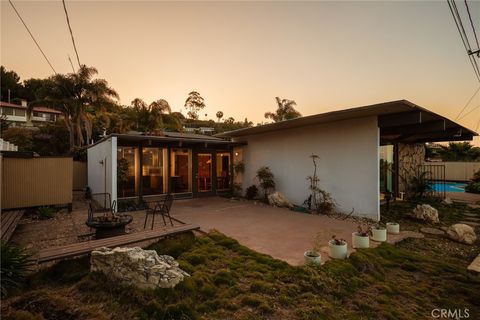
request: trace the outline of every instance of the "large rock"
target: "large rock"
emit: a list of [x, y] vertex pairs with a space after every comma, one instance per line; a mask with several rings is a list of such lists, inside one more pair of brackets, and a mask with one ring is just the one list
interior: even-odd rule
[[112, 250], [104, 247], [93, 251], [91, 255], [91, 271], [98, 271], [103, 273], [114, 280], [141, 288], [149, 288], [153, 289], [158, 287], [165, 288], [172, 288], [189, 275], [178, 267], [178, 263], [171, 256], [163, 255], [159, 256], [155, 250], [144, 250], [138, 247], [130, 248], [118, 247]]
[[455, 241], [467, 244], [472, 244], [474, 243], [476, 239], [476, 235], [474, 230], [472, 227], [465, 224], [454, 224], [447, 229], [447, 234], [449, 238]]
[[435, 223], [439, 223], [438, 210], [427, 204], [423, 204], [421, 205], [417, 205], [417, 206], [413, 211], [413, 216], [418, 219], [426, 221]]
[[268, 195], [268, 200], [269, 204], [274, 206], [281, 207], [292, 207], [292, 205], [286, 197], [286, 196], [281, 193], [276, 191], [277, 192], [271, 193], [273, 194]]

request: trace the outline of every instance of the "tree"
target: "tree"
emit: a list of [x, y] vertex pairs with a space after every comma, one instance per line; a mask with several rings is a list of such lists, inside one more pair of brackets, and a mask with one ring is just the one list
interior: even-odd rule
[[293, 119], [299, 117], [301, 117], [301, 114], [296, 110], [295, 110], [294, 106], [296, 106], [296, 102], [294, 100], [282, 99], [278, 98], [280, 97], [276, 97], [276, 101], [278, 106], [277, 110], [274, 112], [266, 112], [264, 116], [268, 119], [272, 119], [275, 123], [276, 122]]
[[235, 123], [235, 119], [233, 117], [229, 117], [229, 118], [225, 120], [225, 124], [233, 124]]
[[221, 119], [224, 115], [225, 114], [221, 111], [218, 111], [216, 114], [216, 116], [218, 120], [219, 123]]
[[22, 86], [20, 82], [20, 78], [16, 72], [12, 71], [7, 71], [4, 66], [0, 66], [0, 101], [8, 101], [8, 94], [10, 89], [10, 98], [12, 99], [17, 98], [21, 98]]
[[446, 146], [442, 146], [437, 152], [441, 157], [443, 161], [475, 161], [480, 160], [480, 148], [472, 146], [469, 142], [459, 142], [457, 143], [451, 142]]
[[144, 132], [153, 132], [160, 129], [167, 129], [175, 131], [182, 131], [182, 126], [181, 121], [177, 115], [171, 113], [171, 108], [168, 102], [164, 99], [160, 99], [153, 102], [148, 105], [142, 100], [137, 98], [132, 101], [132, 107], [128, 108], [134, 112], [127, 117], [133, 123], [136, 130]]
[[201, 110], [206, 106], [204, 102], [204, 100], [198, 92], [194, 91], [190, 92], [184, 106], [188, 111], [187, 113], [190, 118], [193, 119], [197, 120], [199, 118], [198, 113]]
[[95, 68], [82, 65], [76, 73], [62, 74], [58, 74], [48, 78], [48, 83], [44, 91], [44, 98], [37, 102], [50, 107], [56, 109], [62, 112], [69, 134], [70, 151], [72, 151], [77, 147], [82, 146], [91, 140], [92, 132], [92, 115], [97, 110], [103, 110], [108, 105], [114, 104], [119, 97], [116, 91], [109, 86], [106, 80], [92, 78], [99, 72]]

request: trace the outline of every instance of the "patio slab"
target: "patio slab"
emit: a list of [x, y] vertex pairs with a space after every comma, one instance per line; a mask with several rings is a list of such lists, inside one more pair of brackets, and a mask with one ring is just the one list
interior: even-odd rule
[[[344, 239], [348, 242], [349, 252], [353, 252], [352, 246], [352, 232], [357, 231], [357, 223], [351, 219], [343, 220], [331, 217], [294, 212], [284, 208], [273, 207], [257, 202], [241, 200], [233, 200], [217, 197], [204, 198], [175, 201], [172, 211], [172, 216], [188, 223], [198, 224], [204, 232], [215, 229], [235, 239], [244, 245], [256, 251], [270, 255], [275, 258], [283, 260], [292, 265], [304, 265], [304, 259], [303, 255], [306, 250], [311, 250], [314, 245], [314, 239], [318, 239], [323, 262], [328, 260], [328, 242], [334, 234], [338, 239]], [[406, 235], [402, 233], [392, 237], [393, 242], [404, 239]], [[380, 245], [371, 240], [371, 247]]]

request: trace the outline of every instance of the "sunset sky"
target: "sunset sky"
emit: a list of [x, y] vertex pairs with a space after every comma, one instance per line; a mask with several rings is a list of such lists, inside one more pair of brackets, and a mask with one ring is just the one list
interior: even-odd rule
[[[168, 100], [175, 112], [181, 109], [189, 91], [199, 91], [205, 99], [209, 118], [214, 118], [215, 111], [222, 110], [226, 116], [241, 120], [246, 117], [256, 123], [264, 120], [263, 113], [275, 109], [275, 96], [296, 100], [300, 113], [307, 115], [403, 98], [453, 119], [479, 86], [446, 2], [186, 2], [66, 1], [81, 63], [96, 67], [101, 78], [105, 78], [119, 93], [122, 104], [127, 104], [137, 96], [148, 102], [161, 98]], [[57, 71], [63, 73], [72, 72], [67, 53], [76, 61], [61, 1], [39, 2], [13, 1]], [[50, 76], [52, 72], [7, 1], [1, 1], [1, 64], [15, 71], [23, 78]], [[474, 130], [480, 118], [480, 107], [459, 122]], [[479, 32], [480, 1], [468, 1]], [[471, 32], [462, 0], [458, 5], [467, 30]], [[480, 93], [470, 104], [469, 109], [480, 105]]]

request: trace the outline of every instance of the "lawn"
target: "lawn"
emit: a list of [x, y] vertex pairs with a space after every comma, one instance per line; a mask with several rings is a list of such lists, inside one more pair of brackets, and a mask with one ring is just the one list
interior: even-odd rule
[[143, 290], [127, 287], [111, 281], [101, 274], [89, 272], [89, 261], [85, 258], [61, 262], [30, 277], [25, 288], [20, 292], [2, 302], [2, 319], [219, 319], [428, 319], [433, 308], [468, 309], [473, 320], [480, 317], [480, 278], [466, 271], [467, 264], [480, 251], [478, 247], [455, 244], [455, 253], [442, 252], [443, 243], [452, 246], [452, 242], [435, 238], [408, 240], [397, 247], [385, 243], [378, 248], [359, 251], [344, 261], [331, 261], [320, 267], [294, 267], [265, 255], [253, 251], [241, 245], [236, 241], [217, 232], [196, 238], [191, 233], [163, 240], [150, 247], [162, 254], [169, 254], [177, 258], [181, 267], [192, 275], [173, 289]]

